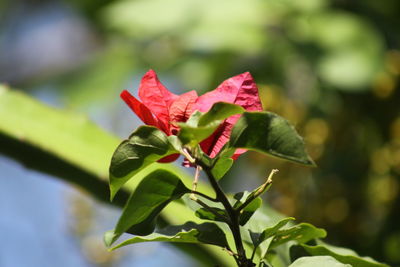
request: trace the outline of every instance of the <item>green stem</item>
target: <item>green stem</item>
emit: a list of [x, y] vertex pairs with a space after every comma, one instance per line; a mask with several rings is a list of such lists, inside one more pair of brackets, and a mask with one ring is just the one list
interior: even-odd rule
[[255, 266], [254, 265], [251, 260], [247, 259], [240, 232], [239, 217], [239, 213], [235, 211], [222, 189], [213, 175], [209, 167], [200, 160], [196, 160], [196, 164], [202, 167], [207, 175], [208, 179], [216, 194], [216, 199], [221, 202], [225, 209], [230, 220], [230, 222], [228, 225], [233, 235], [238, 257], [238, 263], [239, 267]]

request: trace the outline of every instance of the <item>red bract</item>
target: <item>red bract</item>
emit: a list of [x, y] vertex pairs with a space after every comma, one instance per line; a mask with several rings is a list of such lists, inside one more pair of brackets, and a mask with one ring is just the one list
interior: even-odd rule
[[[139, 89], [139, 97], [142, 103], [125, 90], [121, 93], [121, 97], [134, 112], [145, 124], [157, 127], [168, 135], [176, 135], [179, 130], [176, 122], [185, 122], [195, 110], [206, 112], [211, 108], [214, 103], [221, 102], [233, 103], [241, 106], [248, 111], [253, 111], [262, 110], [262, 106], [259, 97], [257, 87], [250, 73], [248, 72], [235, 76], [226, 80], [214, 90], [198, 97], [196, 91], [191, 91], [181, 95], [176, 95], [172, 93], [162, 85], [154, 71], [150, 70], [143, 76]], [[212, 135], [200, 144], [203, 151], [213, 158], [222, 147], [229, 139], [232, 128], [241, 115], [236, 115], [228, 118], [222, 124]], [[177, 159], [180, 154], [174, 154], [160, 160], [159, 162], [171, 162]], [[235, 159], [241, 154], [246, 151], [238, 148], [233, 157]]]

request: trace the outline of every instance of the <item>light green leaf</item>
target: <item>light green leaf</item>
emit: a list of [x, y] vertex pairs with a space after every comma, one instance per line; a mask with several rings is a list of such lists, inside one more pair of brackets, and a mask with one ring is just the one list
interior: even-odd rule
[[165, 170], [156, 170], [143, 179], [131, 196], [126, 205], [114, 231], [114, 236], [110, 244], [111, 245], [121, 235], [125, 232], [128, 232], [137, 235], [146, 235], [151, 233], [154, 229], [154, 223], [156, 218], [164, 207], [172, 201], [181, 197], [186, 193], [191, 192], [184, 185], [178, 177], [172, 173]]
[[352, 266], [348, 264], [344, 264], [329, 256], [315, 256], [313, 257], [302, 257], [293, 262], [289, 267], [352, 267]]
[[163, 132], [152, 126], [141, 126], [130, 136], [128, 140], [124, 140], [117, 148], [114, 153], [111, 161], [110, 170], [110, 180], [111, 200], [120, 188], [138, 172], [149, 165], [166, 156], [177, 152], [169, 142], [167, 137]]
[[[219, 246], [223, 248], [228, 248], [228, 244], [224, 233], [216, 224], [210, 223], [196, 224], [192, 222], [188, 222], [183, 225], [177, 226], [169, 226], [163, 229], [156, 233], [151, 234], [147, 236], [142, 237], [138, 236], [134, 237], [123, 242], [112, 248], [112, 250], [128, 245], [137, 243], [148, 242], [166, 242], [189, 243], [207, 244]], [[105, 242], [110, 243], [110, 236], [105, 236]]]
[[[250, 227], [249, 232], [252, 243], [254, 246], [254, 250], [259, 250], [261, 256], [260, 257], [261, 259], [265, 258], [266, 255], [268, 251], [272, 238], [277, 232], [279, 230], [283, 227], [290, 221], [294, 220], [294, 218], [290, 217], [286, 218], [284, 218], [277, 222], [276, 223], [276, 224], [272, 226], [267, 228], [261, 232], [253, 232]], [[268, 240], [269, 238], [269, 242], [265, 242]]]
[[256, 151], [305, 165], [314, 166], [315, 164], [306, 152], [303, 140], [297, 133], [293, 126], [291, 126], [287, 120], [271, 112], [245, 112], [235, 125], [232, 131], [230, 142], [230, 146], [237, 148], [244, 148]]
[[212, 173], [215, 178], [216, 179], [218, 180], [222, 178], [229, 170], [232, 166], [233, 162], [233, 159], [231, 158], [219, 158], [216, 162], [214, 166], [211, 170]]
[[223, 121], [233, 115], [240, 114], [245, 110], [243, 108], [237, 105], [223, 102], [218, 102], [213, 105], [209, 111], [203, 114], [199, 114], [199, 112], [195, 112], [189, 119], [187, 123], [178, 123], [180, 130], [178, 136], [183, 144], [187, 144], [193, 147], [211, 135], [220, 125]]
[[291, 241], [295, 241], [300, 244], [305, 243], [313, 239], [322, 238], [326, 237], [326, 232], [324, 229], [318, 228], [310, 224], [306, 223], [301, 223], [299, 224], [287, 229], [277, 231], [270, 245], [270, 248], [273, 248], [288, 242]]
[[[92, 122], [84, 115], [73, 112], [50, 107], [30, 97], [19, 91], [0, 85], [0, 154], [12, 158], [25, 167], [35, 171], [42, 172], [61, 179], [70, 184], [74, 184], [74, 188], [79, 188], [99, 200], [110, 204], [108, 183], [109, 163], [113, 152], [120, 142], [118, 138], [103, 130]], [[162, 169], [176, 173], [189, 186], [193, 178], [179, 168], [171, 164], [163, 164], [155, 163], [150, 165], [137, 174], [134, 179], [124, 186], [124, 194], [119, 194], [111, 204], [118, 206], [125, 204], [129, 196], [128, 192], [134, 189], [144, 176], [155, 170]], [[230, 266], [233, 260], [223, 251], [209, 247], [202, 247], [197, 245], [183, 246], [175, 244], [176, 248], [189, 253], [191, 257], [208, 266], [212, 263], [218, 263], [222, 266]], [[168, 223], [181, 224], [188, 220], [194, 220], [198, 218], [182, 204], [178, 202], [172, 202], [167, 206], [168, 212], [163, 211], [162, 218]], [[211, 189], [203, 184], [201, 184], [202, 191], [208, 194], [212, 193]]]
[[280, 221], [273, 226], [265, 229], [262, 233], [255, 233], [251, 231], [250, 230], [250, 235], [254, 246], [259, 246], [262, 242], [271, 237], [275, 235], [277, 232], [279, 230], [286, 225], [289, 221], [293, 221], [295, 219], [292, 217], [287, 217], [289, 218], [285, 218]]
[[318, 239], [317, 245], [313, 246], [305, 245], [307, 244], [301, 244], [307, 252], [314, 256], [321, 255], [328, 255], [343, 263], [348, 264], [359, 267], [389, 267], [386, 264], [380, 263], [369, 257], [361, 257], [355, 252], [349, 249], [329, 245], [319, 240]]

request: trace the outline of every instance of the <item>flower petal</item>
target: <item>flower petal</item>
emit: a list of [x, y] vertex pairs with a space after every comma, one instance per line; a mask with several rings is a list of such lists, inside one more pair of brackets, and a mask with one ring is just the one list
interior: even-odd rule
[[163, 125], [164, 131], [168, 132], [169, 112], [169, 107], [171, 104], [178, 96], [170, 92], [165, 86], [161, 84], [156, 74], [153, 70], [149, 70], [143, 77], [140, 84], [139, 89], [139, 97], [142, 101], [151, 111], [159, 120]]
[[174, 161], [179, 158], [180, 154], [178, 153], [174, 154], [172, 154], [158, 160], [157, 162], [160, 163], [169, 163]]
[[[240, 105], [248, 111], [255, 110], [262, 110], [261, 102], [259, 98], [258, 89], [250, 73], [246, 72], [226, 80], [214, 90], [199, 97], [196, 103], [196, 109], [205, 112], [209, 110], [214, 103], [223, 101]], [[219, 127], [215, 133], [201, 143], [202, 148], [211, 158], [215, 156], [229, 139], [232, 128], [241, 115], [234, 115], [225, 120], [223, 124]], [[235, 152], [234, 158], [236, 158], [246, 151], [242, 149]]]
[[142, 103], [133, 96], [126, 90], [124, 90], [120, 95], [120, 96], [124, 101], [131, 109], [145, 124], [153, 126], [158, 127], [158, 123], [149, 109]]
[[178, 127], [173, 123], [176, 122], [186, 122], [187, 120], [194, 111], [194, 105], [198, 97], [196, 91], [191, 91], [181, 95], [176, 99], [173, 101], [169, 109], [169, 116], [171, 125], [170, 126], [170, 134], [176, 134]]

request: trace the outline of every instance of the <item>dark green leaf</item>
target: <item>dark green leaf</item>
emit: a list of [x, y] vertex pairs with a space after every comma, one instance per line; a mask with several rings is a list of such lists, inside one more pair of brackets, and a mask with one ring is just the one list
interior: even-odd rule
[[[219, 208], [211, 207], [210, 207], [214, 212], [214, 213], [210, 211], [203, 208], [196, 210], [195, 215], [201, 219], [208, 220], [226, 222], [227, 220], [227, 216], [225, 210]], [[221, 216], [217, 216], [215, 213], [219, 214]]]
[[289, 267], [352, 267], [352, 266], [348, 264], [344, 264], [329, 256], [315, 256], [313, 257], [302, 257], [293, 262]]
[[[117, 248], [132, 244], [144, 242], [169, 242], [190, 243], [209, 244], [219, 246], [224, 248], [228, 248], [228, 244], [224, 233], [216, 224], [210, 223], [196, 224], [192, 222], [188, 222], [183, 225], [177, 226], [170, 226], [159, 231], [159, 232], [148, 235], [143, 237], [137, 236], [127, 240], [112, 248], [113, 250]], [[107, 239], [111, 238], [106, 236], [106, 243], [110, 243]]]
[[277, 231], [270, 245], [271, 248], [273, 248], [293, 240], [300, 244], [305, 243], [313, 239], [326, 237], [326, 232], [324, 229], [318, 228], [310, 224], [306, 223], [301, 223], [299, 224], [287, 229]]
[[126, 205], [114, 231], [112, 240], [109, 243], [110, 246], [122, 233], [127, 232], [137, 235], [146, 235], [151, 233], [154, 229], [154, 223], [156, 218], [164, 207], [172, 201], [181, 197], [186, 193], [191, 192], [184, 185], [178, 177], [172, 173], [165, 170], [156, 170], [148, 175], [141, 181], [136, 189], [131, 196]]
[[203, 114], [199, 112], [195, 112], [189, 119], [187, 123], [179, 123], [180, 131], [178, 136], [183, 144], [187, 144], [193, 147], [211, 135], [220, 125], [223, 121], [233, 115], [240, 114], [245, 110], [243, 108], [237, 105], [223, 102], [218, 102], [213, 105], [209, 111]]
[[318, 239], [317, 245], [313, 246], [305, 245], [307, 244], [302, 244], [305, 250], [312, 255], [328, 255], [343, 263], [350, 264], [353, 266], [362, 267], [388, 267], [388, 265], [377, 262], [369, 257], [361, 257], [355, 252], [349, 249], [329, 245], [319, 240]]
[[297, 133], [293, 126], [291, 126], [287, 120], [271, 112], [245, 112], [234, 126], [230, 139], [230, 146], [237, 148], [244, 148], [264, 153], [298, 163], [313, 166], [315, 165], [306, 152], [303, 140]]
[[147, 166], [166, 156], [177, 152], [169, 142], [167, 137], [163, 132], [152, 126], [141, 126], [130, 136], [128, 140], [124, 140], [117, 148], [112, 157], [110, 168], [110, 181], [111, 199], [115, 196], [116, 192], [134, 175]]

